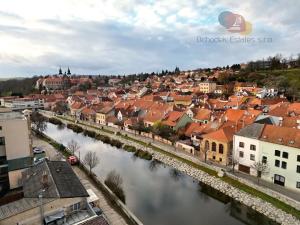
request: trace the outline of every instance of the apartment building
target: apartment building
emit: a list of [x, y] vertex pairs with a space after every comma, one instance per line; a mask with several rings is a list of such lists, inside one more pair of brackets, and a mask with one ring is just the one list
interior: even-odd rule
[[203, 93], [211, 93], [215, 91], [217, 86], [218, 85], [214, 82], [208, 81], [203, 82], [199, 83], [199, 91]]
[[33, 154], [32, 151], [31, 135], [29, 127], [30, 126], [28, 118], [18, 112], [0, 112], [0, 195], [5, 194], [9, 189], [13, 189], [21, 186], [20, 182], [22, 171], [32, 165]]
[[28, 109], [40, 109], [44, 108], [44, 99], [34, 98], [29, 97], [23, 98], [13, 97], [15, 98], [9, 97], [4, 97], [0, 99], [0, 106], [8, 108], [12, 110], [17, 111]]
[[238, 164], [238, 170], [256, 176], [257, 172], [255, 168], [255, 162], [259, 162], [267, 164], [267, 170], [262, 175], [262, 179], [263, 179], [272, 183], [286, 187], [290, 189], [300, 191], [300, 130], [296, 128], [277, 126], [265, 124], [257, 124], [255, 123], [240, 130], [234, 137], [234, 155], [235, 159]]

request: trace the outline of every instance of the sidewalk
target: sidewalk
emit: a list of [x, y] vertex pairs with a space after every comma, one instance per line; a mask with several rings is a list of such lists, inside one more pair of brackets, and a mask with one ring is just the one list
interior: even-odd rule
[[[128, 224], [124, 219], [110, 204], [103, 193], [91, 183], [85, 173], [81, 171], [78, 167], [72, 167], [74, 171], [86, 189], [92, 189], [99, 199], [99, 205], [107, 219], [110, 225], [128, 225]], [[45, 151], [46, 152], [46, 156], [51, 160], [62, 160], [63, 156], [59, 153], [56, 150], [53, 146], [42, 140], [34, 136], [33, 137], [33, 146], [38, 146], [42, 147]]]

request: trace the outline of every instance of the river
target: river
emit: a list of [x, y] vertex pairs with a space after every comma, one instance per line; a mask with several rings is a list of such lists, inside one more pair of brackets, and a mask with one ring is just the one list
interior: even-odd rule
[[170, 167], [163, 164], [134, 157], [132, 153], [116, 148], [97, 140], [87, 137], [82, 134], [78, 134], [65, 127], [61, 128], [48, 122], [46, 131], [44, 133], [66, 146], [68, 142], [72, 139], [76, 140], [80, 146], [80, 154], [82, 159], [86, 152], [91, 150], [96, 152], [100, 158], [100, 163], [93, 170], [96, 174], [104, 180], [107, 174], [113, 170], [120, 174], [123, 179], [123, 187], [126, 198], [126, 204], [133, 213], [146, 225], [240, 225], [244, 224], [255, 225], [271, 225], [275, 224], [266, 217], [216, 191], [208, 186], [201, 184], [190, 177]]

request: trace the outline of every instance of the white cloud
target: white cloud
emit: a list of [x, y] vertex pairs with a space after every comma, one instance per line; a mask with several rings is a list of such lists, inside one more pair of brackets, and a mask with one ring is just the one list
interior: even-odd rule
[[[177, 65], [184, 68], [194, 68], [204, 66], [225, 65], [255, 58], [263, 57], [281, 52], [285, 54], [300, 52], [300, 47], [297, 43], [300, 36], [298, 19], [299, 0], [292, 0], [288, 2], [281, 1], [273, 2], [264, 0], [253, 3], [253, 1], [219, 0], [191, 0], [187, 1], [177, 0], [146, 1], [140, 0], [87, 0], [83, 1], [73, 0], [10, 0], [0, 2], [0, 47], [1, 51], [0, 69], [2, 77], [7, 74], [24, 75], [55, 72], [58, 65], [70, 66], [82, 73], [125, 73], [149, 71], [155, 71], [163, 69], [172, 69]], [[255, 46], [243, 45], [210, 44], [206, 45], [195, 43], [196, 36], [209, 36], [231, 35], [218, 24], [218, 14], [224, 10], [229, 10], [240, 14], [253, 24], [253, 35], [273, 38], [273, 44]]]

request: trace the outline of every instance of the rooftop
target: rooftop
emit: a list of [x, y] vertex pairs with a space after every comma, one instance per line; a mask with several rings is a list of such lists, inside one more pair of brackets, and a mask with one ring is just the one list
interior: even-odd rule
[[4, 120], [17, 119], [25, 119], [25, 118], [23, 114], [19, 112], [4, 112], [6, 111], [2, 112], [0, 110], [0, 120]]

